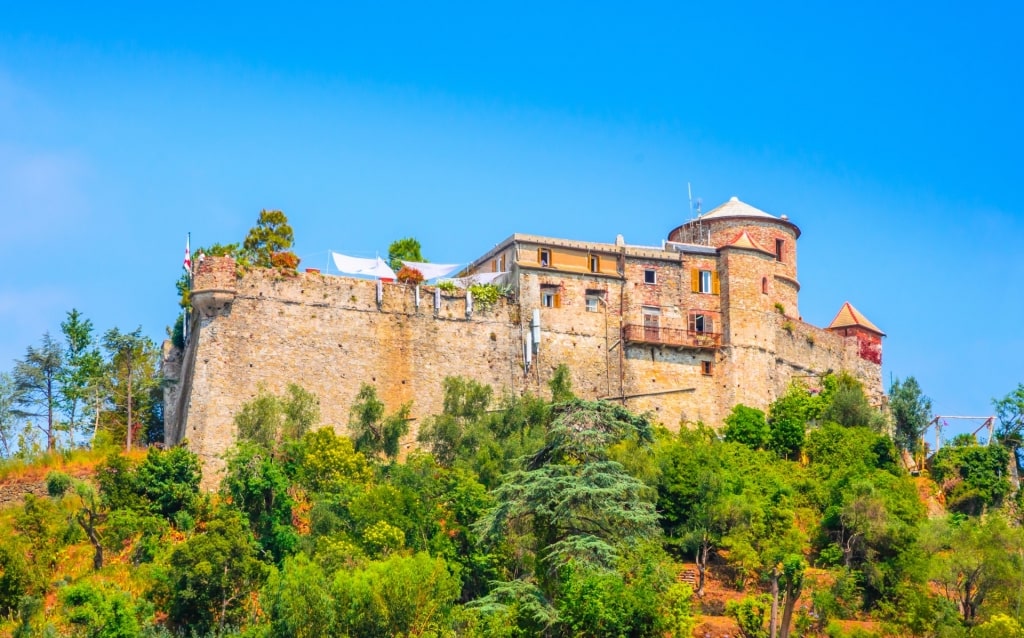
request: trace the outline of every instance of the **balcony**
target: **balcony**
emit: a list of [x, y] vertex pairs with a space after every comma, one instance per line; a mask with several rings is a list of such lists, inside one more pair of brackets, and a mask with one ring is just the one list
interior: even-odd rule
[[679, 348], [716, 349], [720, 347], [722, 334], [718, 333], [702, 332], [689, 330], [636, 324], [625, 324], [623, 328], [623, 338], [628, 343], [652, 344]]

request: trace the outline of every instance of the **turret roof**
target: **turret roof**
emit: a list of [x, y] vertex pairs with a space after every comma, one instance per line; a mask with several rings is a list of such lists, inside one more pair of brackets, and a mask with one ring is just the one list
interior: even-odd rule
[[749, 236], [748, 232], [744, 230], [745, 231], [740, 232], [734, 240], [722, 246], [722, 248], [727, 248], [731, 247], [755, 250], [774, 256], [772, 252], [767, 250], [759, 245]]
[[838, 313], [828, 327], [830, 329], [858, 326], [874, 332], [884, 337], [885, 334], [847, 301], [843, 305]]
[[779, 219], [779, 218], [739, 200], [738, 197], [733, 196], [726, 202], [713, 209], [707, 213], [700, 216], [700, 219], [707, 219], [731, 217], [759, 217], [771, 219]]

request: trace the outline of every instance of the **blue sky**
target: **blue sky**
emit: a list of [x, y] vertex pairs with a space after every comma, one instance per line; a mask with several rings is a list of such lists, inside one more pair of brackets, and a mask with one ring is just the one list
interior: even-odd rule
[[19, 3], [0, 6], [0, 198], [8, 268], [0, 273], [0, 369], [5, 369], [47, 330], [56, 332], [66, 311], [76, 306], [102, 330], [138, 326], [158, 340], [177, 312], [174, 288], [187, 231], [196, 245], [240, 240], [264, 207], [287, 212], [304, 266], [323, 267], [328, 249], [371, 256], [400, 236], [415, 235], [432, 261], [467, 262], [514, 231], [610, 242], [620, 232], [631, 243], [656, 244], [688, 216], [687, 182], [708, 209], [734, 196], [800, 225], [801, 314], [811, 323], [826, 324], [847, 299], [885, 331], [885, 377], [915, 375], [941, 414], [990, 414], [989, 401], [1024, 381], [1024, 302], [1023, 120], [1024, 48], [1016, 32], [1021, 10], [1010, 3], [940, 3], [921, 8], [890, 3], [733, 3], [612, 5], [600, 3], [430, 4], [300, 7], [175, 5], [173, 11], [107, 2], [102, 9], [73, 3]]

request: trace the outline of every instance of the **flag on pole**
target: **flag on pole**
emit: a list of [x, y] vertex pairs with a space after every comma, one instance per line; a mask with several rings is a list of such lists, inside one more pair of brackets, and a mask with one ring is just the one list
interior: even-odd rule
[[190, 252], [190, 232], [186, 239], [186, 245], [184, 257], [183, 267], [191, 278], [192, 268]]

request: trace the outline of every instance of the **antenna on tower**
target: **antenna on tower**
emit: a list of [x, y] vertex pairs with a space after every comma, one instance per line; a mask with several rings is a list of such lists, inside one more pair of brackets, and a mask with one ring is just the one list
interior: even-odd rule
[[694, 210], [693, 205], [693, 201], [692, 190], [690, 182], [687, 183], [688, 192], [689, 210], [691, 220], [693, 217]]

